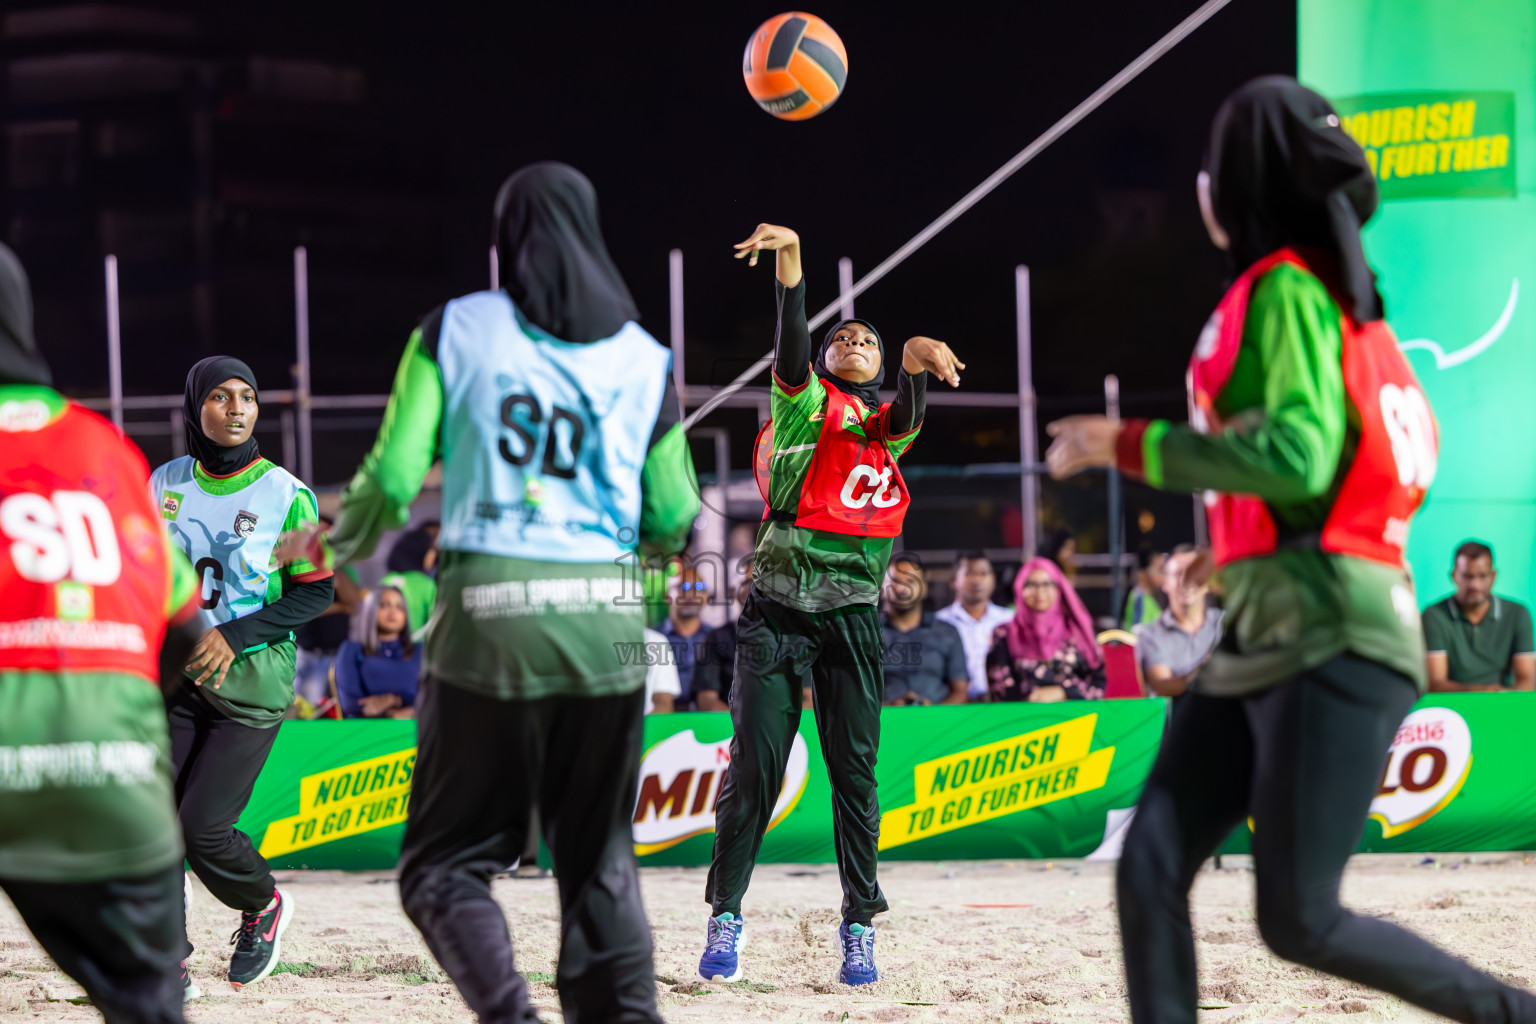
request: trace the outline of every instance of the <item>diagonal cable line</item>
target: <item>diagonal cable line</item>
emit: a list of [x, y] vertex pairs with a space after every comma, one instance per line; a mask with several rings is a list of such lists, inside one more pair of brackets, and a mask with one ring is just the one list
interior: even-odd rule
[[[1197, 9], [972, 190], [862, 278], [848, 291], [839, 296], [809, 320], [808, 329], [813, 332], [839, 310], [843, 304], [860, 295], [986, 196], [1231, 2], [1227, 0], [1208, 0]], [[745, 386], [771, 364], [773, 355], [769, 352], [682, 421], [685, 431]]]

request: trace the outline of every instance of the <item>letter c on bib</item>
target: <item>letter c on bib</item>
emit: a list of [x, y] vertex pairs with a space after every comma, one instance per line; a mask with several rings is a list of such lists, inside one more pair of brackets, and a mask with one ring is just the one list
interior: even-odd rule
[[[884, 482], [881, 477], [871, 466], [860, 464], [853, 467], [840, 494], [840, 498], [847, 508], [860, 509], [866, 506], [875, 494], [874, 488]], [[856, 498], [854, 494], [856, 486], [862, 482], [868, 484], [870, 489], [863, 490]]]

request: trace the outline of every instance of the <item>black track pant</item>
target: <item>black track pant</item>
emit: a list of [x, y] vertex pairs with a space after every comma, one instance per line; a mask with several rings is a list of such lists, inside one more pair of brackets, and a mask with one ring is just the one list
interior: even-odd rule
[[108, 1024], [179, 1024], [183, 1021], [180, 964], [184, 932], [182, 873], [179, 865], [144, 876], [87, 883], [48, 883], [0, 879], [0, 884], [39, 943], [64, 973], [80, 984]]
[[[168, 699], [169, 726], [177, 808], [190, 867], [214, 897], [227, 906], [243, 913], [261, 910], [272, 901], [276, 884], [266, 860], [258, 853], [249, 836], [234, 827], [250, 799], [257, 778], [277, 737], [278, 727], [255, 728], [227, 718], [199, 694], [193, 684], [184, 680]], [[194, 949], [188, 940], [184, 956]]]
[[731, 756], [716, 807], [716, 836], [705, 896], [713, 915], [729, 912], [741, 916], [742, 899], [784, 781], [790, 750], [798, 729], [807, 675], [814, 689], [816, 723], [832, 790], [835, 851], [844, 895], [842, 913], [846, 922], [866, 924], [889, 907], [877, 881], [877, 852], [880, 820], [875, 775], [883, 691], [883, 638], [875, 606], [849, 606], [822, 613], [800, 612], [768, 599], [754, 589], [749, 592], [738, 626], [735, 678], [730, 697], [733, 731]]
[[482, 1024], [536, 1021], [524, 979], [514, 968], [513, 950], [503, 911], [491, 895], [490, 881], [523, 853], [532, 808], [536, 802], [556, 875], [562, 910], [562, 940], [556, 980], [567, 1024], [658, 1024], [650, 931], [641, 898], [631, 830], [642, 736], [643, 690], [615, 697], [555, 697], [529, 701], [501, 700], [473, 693], [427, 675], [417, 698], [418, 749], [411, 806], [400, 867], [400, 892], [406, 912]]
[[1382, 990], [1453, 1020], [1489, 1024], [1536, 1022], [1536, 996], [1510, 988], [1395, 924], [1351, 913], [1339, 904], [1339, 888], [1344, 865], [1359, 843], [1393, 735], [1416, 697], [1410, 681], [1378, 664], [1348, 654], [1248, 698], [1218, 698], [1193, 693], [1182, 698], [1129, 830], [1118, 867], [1118, 904], [1133, 1024], [1196, 1024], [1196, 963], [1187, 896], [1198, 868], [1235, 827], [1252, 815], [1257, 924], [1268, 947], [1287, 960]]

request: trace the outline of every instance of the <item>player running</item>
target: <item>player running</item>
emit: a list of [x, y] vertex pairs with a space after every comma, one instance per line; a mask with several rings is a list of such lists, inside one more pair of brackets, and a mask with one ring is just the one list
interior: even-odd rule
[[[192, 366], [185, 386], [184, 427], [188, 455], [157, 468], [149, 488], [168, 535], [194, 565], [200, 580], [199, 619], [204, 629], [183, 678], [167, 695], [178, 812], [191, 868], [216, 899], [242, 914], [241, 924], [234, 934], [227, 980], [237, 988], [263, 980], [277, 966], [281, 939], [294, 913], [290, 896], [277, 888], [271, 870], [246, 834], [234, 828], [273, 745], [286, 708], [293, 701], [296, 651], [292, 632], [329, 608], [334, 592], [330, 571], [303, 562], [280, 569], [273, 551], [281, 534], [317, 519], [315, 496], [291, 474], [260, 456], [254, 435], [259, 409], [256, 375], [239, 359], [215, 355]], [[188, 998], [197, 994], [189, 979]]]
[[377, 442], [346, 491], [331, 542], [339, 562], [368, 556], [383, 530], [402, 526], [432, 463], [442, 459], [443, 489], [437, 603], [425, 637], [424, 673], [417, 701], [419, 748], [399, 874], [403, 907], [481, 1022], [536, 1021], [524, 977], [516, 971], [504, 913], [491, 895], [490, 880], [521, 856], [535, 806], [553, 862], [562, 908], [562, 943], [555, 982], [568, 1023], [658, 1022], [650, 930], [641, 901], [631, 827], [641, 750], [645, 668], [616, 656], [642, 641], [643, 606], [623, 589], [636, 555], [668, 556], [682, 550], [699, 505], [667, 350], [638, 325], [634, 303], [602, 240], [593, 185], [563, 163], [535, 163], [511, 175], [497, 195], [494, 223], [503, 288], [456, 298], [429, 314], [407, 343]]
[[58, 395], [33, 342], [30, 292], [24, 271], [11, 250], [0, 244], [0, 885], [48, 955], [81, 986], [109, 1024], [179, 1024], [183, 1019], [182, 843], [176, 826], [164, 709], [156, 680], [178, 677], [195, 640], [195, 580], [191, 566], [166, 542], [145, 486], [150, 472], [142, 454], [107, 421]]
[[1200, 336], [1190, 367], [1195, 415], [1190, 425], [1077, 416], [1052, 424], [1048, 462], [1058, 479], [1092, 466], [1110, 466], [1169, 490], [1206, 491], [1212, 546], [1226, 591], [1226, 635], [1178, 708], [1142, 797], [1118, 866], [1118, 901], [1132, 1018], [1138, 1024], [1196, 1021], [1196, 965], [1187, 894], [1198, 867], [1236, 826], [1252, 818], [1258, 928], [1270, 948], [1286, 959], [1380, 989], [1454, 1020], [1483, 1024], [1536, 1021], [1536, 997], [1503, 984], [1392, 923], [1355, 915], [1339, 905], [1340, 874], [1359, 842], [1393, 734], [1424, 685], [1423, 637], [1403, 554], [1407, 525], [1436, 473], [1436, 429], [1422, 391], [1387, 326], [1359, 233], [1378, 203], [1372, 170], [1326, 100], [1288, 78], [1270, 76], [1240, 87], [1217, 112], [1198, 187], [1210, 237], [1241, 270]]
[[884, 378], [884, 344], [868, 321], [850, 320], [837, 323], [814, 351], [808, 331], [798, 235], [785, 227], [763, 224], [735, 250], [755, 266], [759, 250], [775, 250], [778, 326], [771, 398], [771, 451], [760, 445], [759, 483], [769, 506], [758, 533], [751, 586], [739, 621], [735, 684], [730, 699], [734, 731], [730, 760], [716, 808], [716, 836], [705, 896], [712, 908], [699, 973], [705, 980], [736, 981], [742, 976], [743, 896], [782, 784], [800, 717], [804, 685], [814, 687], [817, 726], [832, 787], [837, 858], [844, 896], [839, 934], [843, 960], [838, 979], [848, 985], [876, 982], [873, 915], [889, 909], [876, 877], [879, 817], [874, 773], [883, 693], [883, 643], [877, 605], [893, 542], [908, 507], [908, 493], [896, 463], [913, 442], [924, 417], [925, 370], [956, 387], [963, 365], [944, 342], [916, 336], [905, 343], [894, 403], [880, 404], [878, 389]]

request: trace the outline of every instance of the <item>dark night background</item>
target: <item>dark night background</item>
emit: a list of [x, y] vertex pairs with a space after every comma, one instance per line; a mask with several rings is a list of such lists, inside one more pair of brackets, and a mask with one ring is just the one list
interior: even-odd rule
[[[722, 384], [772, 345], [771, 263], [749, 271], [729, 250], [762, 219], [802, 233], [813, 310], [835, 298], [838, 256], [867, 271], [1190, 12], [1196, 0], [1119, 0], [916, 6], [822, 0], [812, 9], [839, 32], [849, 52], [849, 86], [832, 110], [806, 123], [779, 122], [755, 108], [740, 79], [740, 52], [754, 26], [780, 8], [745, 4], [564, 4], [164, 3], [49, 5], [17, 0], [3, 14], [4, 234], [32, 273], [39, 337], [62, 389], [76, 397], [106, 394], [107, 373], [101, 257], [119, 256], [126, 394], [177, 394], [192, 360], [220, 351], [247, 359], [266, 388], [289, 388], [293, 348], [292, 247], [308, 246], [315, 393], [385, 393], [407, 334], [423, 313], [450, 297], [485, 286], [491, 200], [502, 177], [528, 160], [564, 159], [590, 175], [601, 198], [605, 235], [653, 334], [667, 342], [667, 250], [684, 250], [689, 384]], [[1036, 377], [1042, 418], [1101, 406], [1103, 374], [1119, 374], [1127, 414], [1182, 415], [1183, 362], [1226, 272], [1200, 225], [1192, 186], [1209, 121], [1222, 96], [1249, 77], [1295, 70], [1295, 4], [1289, 0], [1238, 0], [858, 301], [893, 347], [916, 332], [948, 340], [968, 365], [964, 389], [1015, 391], [1013, 266], [1032, 267]], [[904, 465], [1018, 461], [1017, 410], [936, 409]], [[317, 417], [315, 485], [342, 483], [373, 436], [367, 416]], [[745, 408], [710, 418], [731, 430], [733, 465], [744, 466], [757, 417]], [[1006, 513], [987, 503], [975, 521], [976, 545], [1007, 541]], [[1074, 520], [1078, 498], [1048, 483], [1046, 519]], [[153, 463], [171, 455], [160, 412], [160, 435], [134, 433]], [[1186, 539], [1188, 515], [1157, 525], [1156, 540]], [[1102, 505], [1091, 499], [1097, 524], [1076, 521], [1090, 549], [1103, 534]], [[1138, 506], [1179, 509], [1133, 491], [1131, 533]]]

